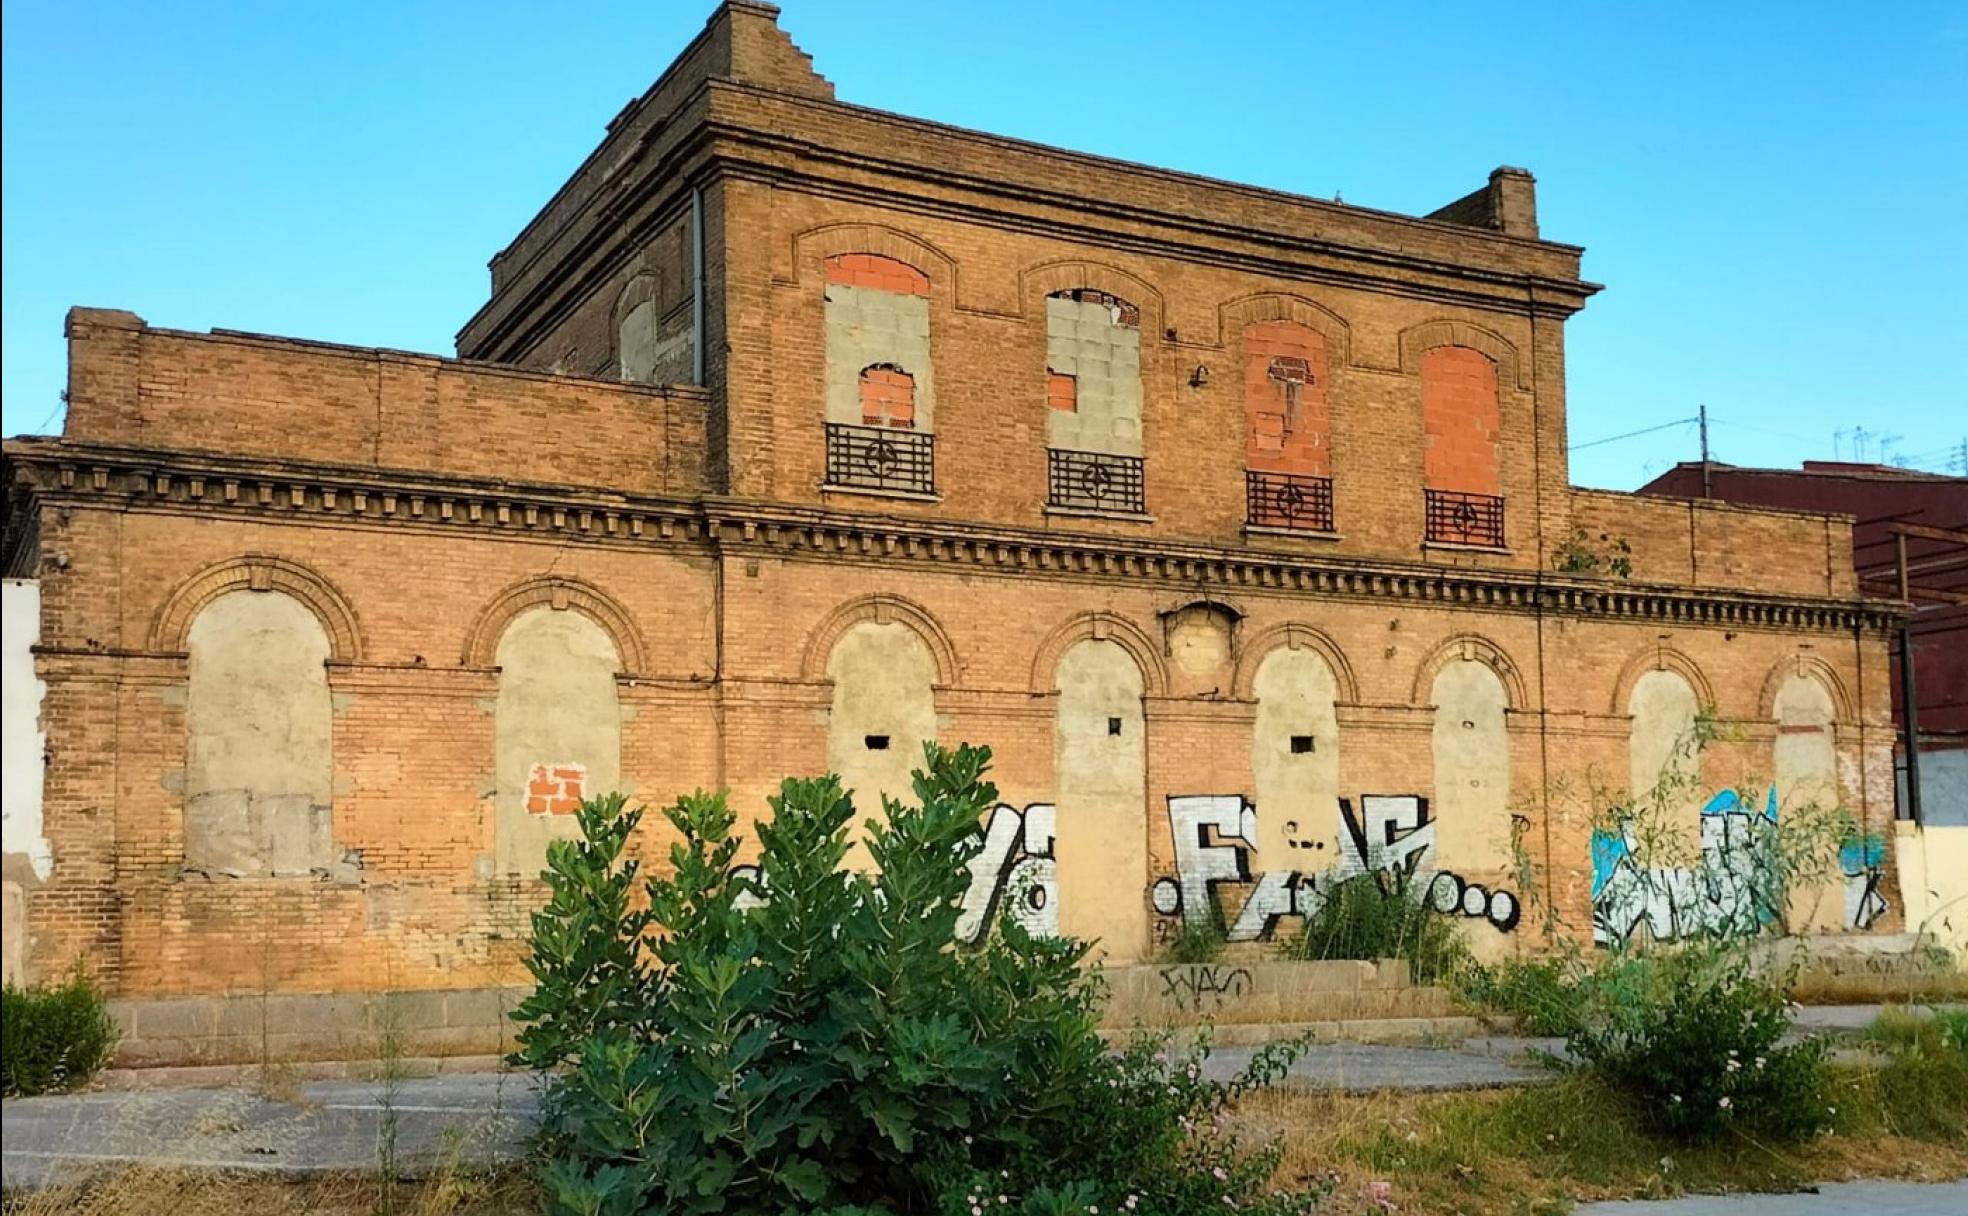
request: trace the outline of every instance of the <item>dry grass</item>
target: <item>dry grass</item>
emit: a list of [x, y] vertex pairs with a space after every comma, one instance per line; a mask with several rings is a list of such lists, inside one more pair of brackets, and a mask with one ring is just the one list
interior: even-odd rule
[[[1860, 1178], [1940, 1181], [1968, 1176], [1968, 1138], [1958, 1126], [1937, 1126], [1918, 1111], [1899, 1119], [1874, 1070], [1854, 1069], [1840, 1073], [1839, 1100], [1846, 1104], [1837, 1133], [1802, 1145], [1768, 1145], [1737, 1137], [1694, 1149], [1655, 1138], [1622, 1099], [1583, 1077], [1534, 1088], [1449, 1094], [1385, 1093], [1352, 1097], [1275, 1089], [1247, 1099], [1237, 1116], [1249, 1133], [1283, 1139], [1280, 1184], [1337, 1176], [1341, 1211], [1355, 1197], [1364, 1211], [1371, 1183], [1389, 1183], [1388, 1198], [1407, 1216], [1514, 1216], [1567, 1211], [1574, 1202], [1619, 1198], [1662, 1198], [1687, 1193], [1796, 1190], [1812, 1182]], [[1904, 1134], [1900, 1122], [1924, 1137]]]
[[96, 1173], [88, 1179], [9, 1197], [0, 1205], [8, 1216], [231, 1216], [249, 1213], [305, 1213], [311, 1216], [373, 1216], [393, 1202], [399, 1216], [499, 1216], [538, 1212], [539, 1198], [530, 1180], [520, 1173], [470, 1174], [446, 1171], [425, 1181], [398, 1185], [391, 1195], [374, 1175], [331, 1175], [295, 1180], [275, 1176], [135, 1166]]

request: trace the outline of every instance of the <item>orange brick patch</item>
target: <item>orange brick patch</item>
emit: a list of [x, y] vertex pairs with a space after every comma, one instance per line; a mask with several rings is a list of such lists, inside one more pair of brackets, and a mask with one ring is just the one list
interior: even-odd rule
[[585, 766], [569, 763], [537, 764], [531, 766], [528, 785], [527, 812], [536, 815], [572, 815], [578, 810], [583, 798], [586, 773]]

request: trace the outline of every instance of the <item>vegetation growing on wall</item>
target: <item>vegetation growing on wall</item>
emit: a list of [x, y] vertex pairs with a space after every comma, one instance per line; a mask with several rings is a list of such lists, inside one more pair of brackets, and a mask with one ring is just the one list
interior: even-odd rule
[[1597, 574], [1601, 572], [1621, 580], [1629, 580], [1633, 574], [1632, 547], [1626, 538], [1602, 532], [1595, 539], [1585, 528], [1578, 528], [1555, 548], [1553, 556], [1553, 568], [1562, 574]]

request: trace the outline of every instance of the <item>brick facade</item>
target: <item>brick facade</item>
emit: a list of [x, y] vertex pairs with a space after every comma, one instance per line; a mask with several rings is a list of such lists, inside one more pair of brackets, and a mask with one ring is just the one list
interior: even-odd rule
[[[1543, 924], [1517, 909], [1537, 906], [1585, 937], [1593, 920], [1595, 775], [1627, 773], [1633, 687], [1647, 672], [1671, 671], [1734, 728], [1704, 759], [1715, 786], [1774, 773], [1779, 691], [1797, 676], [1823, 686], [1843, 803], [1864, 826], [1883, 832], [1893, 813], [1886, 633], [1894, 612], [1860, 598], [1850, 564], [1850, 520], [1572, 490], [1566, 482], [1563, 319], [1585, 304], [1578, 249], [1538, 237], [1529, 175], [1512, 169], [1432, 218], [1413, 219], [1102, 160], [842, 105], [760, 5], [728, 4], [493, 267], [493, 298], [463, 330], [459, 359], [153, 328], [126, 312], [71, 313], [70, 413], [62, 438], [7, 444], [8, 569], [41, 581], [48, 751], [44, 828], [57, 861], [26, 894], [32, 969], [50, 975], [79, 956], [125, 995], [491, 987], [523, 976], [516, 957], [540, 884], [506, 869], [501, 833], [563, 830], [569, 790], [602, 793], [577, 755], [508, 755], [500, 645], [529, 613], [577, 612], [616, 663], [613, 701], [575, 727], [604, 734], [620, 786], [655, 802], [694, 787], [726, 787], [746, 815], [789, 773], [820, 772], [858, 708], [837, 697], [830, 659], [903, 638], [928, 687], [936, 735], [991, 744], [1008, 806], [1057, 806], [1069, 928], [1091, 833], [1079, 808], [1134, 790], [1111, 822], [1116, 854], [1147, 862], [1100, 889], [1108, 923], [1163, 930], [1192, 842], [1183, 798], [1254, 798], [1270, 735], [1334, 783], [1347, 816], [1369, 812], [1369, 795], [1426, 800], [1441, 900], [1494, 950], [1537, 948]], [[202, 872], [186, 864], [187, 634], [201, 613], [227, 594], [274, 593], [298, 599], [321, 622], [331, 703], [333, 859], [300, 876]], [[927, 366], [871, 356], [869, 325], [901, 324], [894, 308], [857, 311], [839, 331], [829, 285], [925, 302]], [[1061, 504], [1048, 449], [1133, 461], [1137, 506]], [[1471, 491], [1501, 499], [1500, 543], [1429, 543], [1424, 489]], [[1396, 845], [1315, 806], [1264, 864], [1302, 846], [1313, 872]], [[1331, 519], [1307, 528], [1254, 517], [1252, 472], [1329, 479]], [[1278, 653], [1314, 659], [1324, 692], [1304, 692], [1327, 726], [1266, 715], [1259, 677]], [[1630, 539], [1631, 582], [1553, 570], [1553, 550], [1578, 528]], [[1228, 921], [1283, 900], [1286, 917], [1311, 885], [1249, 872], [1210, 887]], [[1139, 685], [1126, 713], [1106, 711], [1108, 682], [1062, 688], [1062, 671], [1123, 651]], [[1141, 772], [1106, 783], [1066, 724], [1084, 711]], [[1486, 739], [1478, 797], [1456, 732]], [[1863, 925], [1897, 925], [1892, 873], [1872, 876], [1887, 906]], [[1088, 485], [1131, 476], [1128, 465], [1072, 466]], [[828, 453], [868, 423], [889, 446]], [[853, 388], [851, 420], [833, 420], [830, 384]], [[645, 819], [644, 855], [660, 859], [660, 817]], [[1085, 435], [1098, 378], [1106, 431]], [[1053, 368], [1067, 324], [1078, 366]]]

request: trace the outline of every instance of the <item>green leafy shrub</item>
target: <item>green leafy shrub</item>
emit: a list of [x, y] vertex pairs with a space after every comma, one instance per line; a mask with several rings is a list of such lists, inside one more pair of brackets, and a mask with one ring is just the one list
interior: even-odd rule
[[1286, 956], [1302, 960], [1366, 960], [1396, 958], [1407, 960], [1414, 979], [1428, 983], [1451, 974], [1463, 963], [1467, 953], [1452, 924], [1416, 898], [1410, 874], [1367, 872], [1344, 879], [1333, 886], [1324, 903], [1308, 918], [1301, 934], [1285, 946]]
[[109, 1063], [119, 1037], [103, 996], [79, 969], [67, 982], [59, 986], [23, 989], [8, 983], [0, 997], [0, 1045], [0, 1090], [9, 1098], [72, 1090], [88, 1082]]
[[1308, 1199], [1263, 1194], [1275, 1158], [1227, 1135], [1222, 1116], [1232, 1097], [1278, 1072], [1287, 1056], [1267, 1051], [1234, 1083], [1206, 1080], [1201, 1060], [1146, 1041], [1116, 1056], [1096, 1033], [1101, 995], [1097, 977], [1080, 970], [1085, 944], [1029, 936], [1008, 916], [978, 949], [956, 949], [955, 930], [984, 811], [996, 802], [985, 749], [928, 747], [912, 807], [889, 800], [864, 834], [875, 871], [843, 870], [854, 807], [836, 778], [785, 781], [759, 834], [757, 870], [736, 869], [735, 817], [721, 796], [689, 795], [665, 811], [676, 836], [669, 873], [642, 881], [627, 848], [642, 816], [617, 797], [585, 803], [578, 815], [583, 838], [549, 846], [550, 903], [534, 916], [531, 967], [539, 987], [514, 1015], [525, 1024], [514, 1060], [549, 1074], [544, 1188], [553, 1213], [900, 1211], [1050, 1211], [1297, 1211]]
[[1578, 1026], [1583, 990], [1582, 980], [1588, 969], [1574, 952], [1530, 959], [1510, 960], [1491, 965], [1471, 964], [1456, 974], [1458, 993], [1467, 1001], [1518, 1017], [1522, 1029], [1531, 1035], [1561, 1037], [1571, 1034]]
[[1802, 1139], [1829, 1126], [1827, 1045], [1819, 1039], [1783, 1044], [1789, 1026], [1786, 983], [1759, 973], [1744, 950], [1724, 944], [1698, 943], [1613, 958], [1583, 978], [1576, 1024], [1566, 1038], [1572, 1058], [1635, 1100], [1649, 1123], [1668, 1135], [1689, 1140], [1706, 1140], [1733, 1126], [1776, 1139]]

